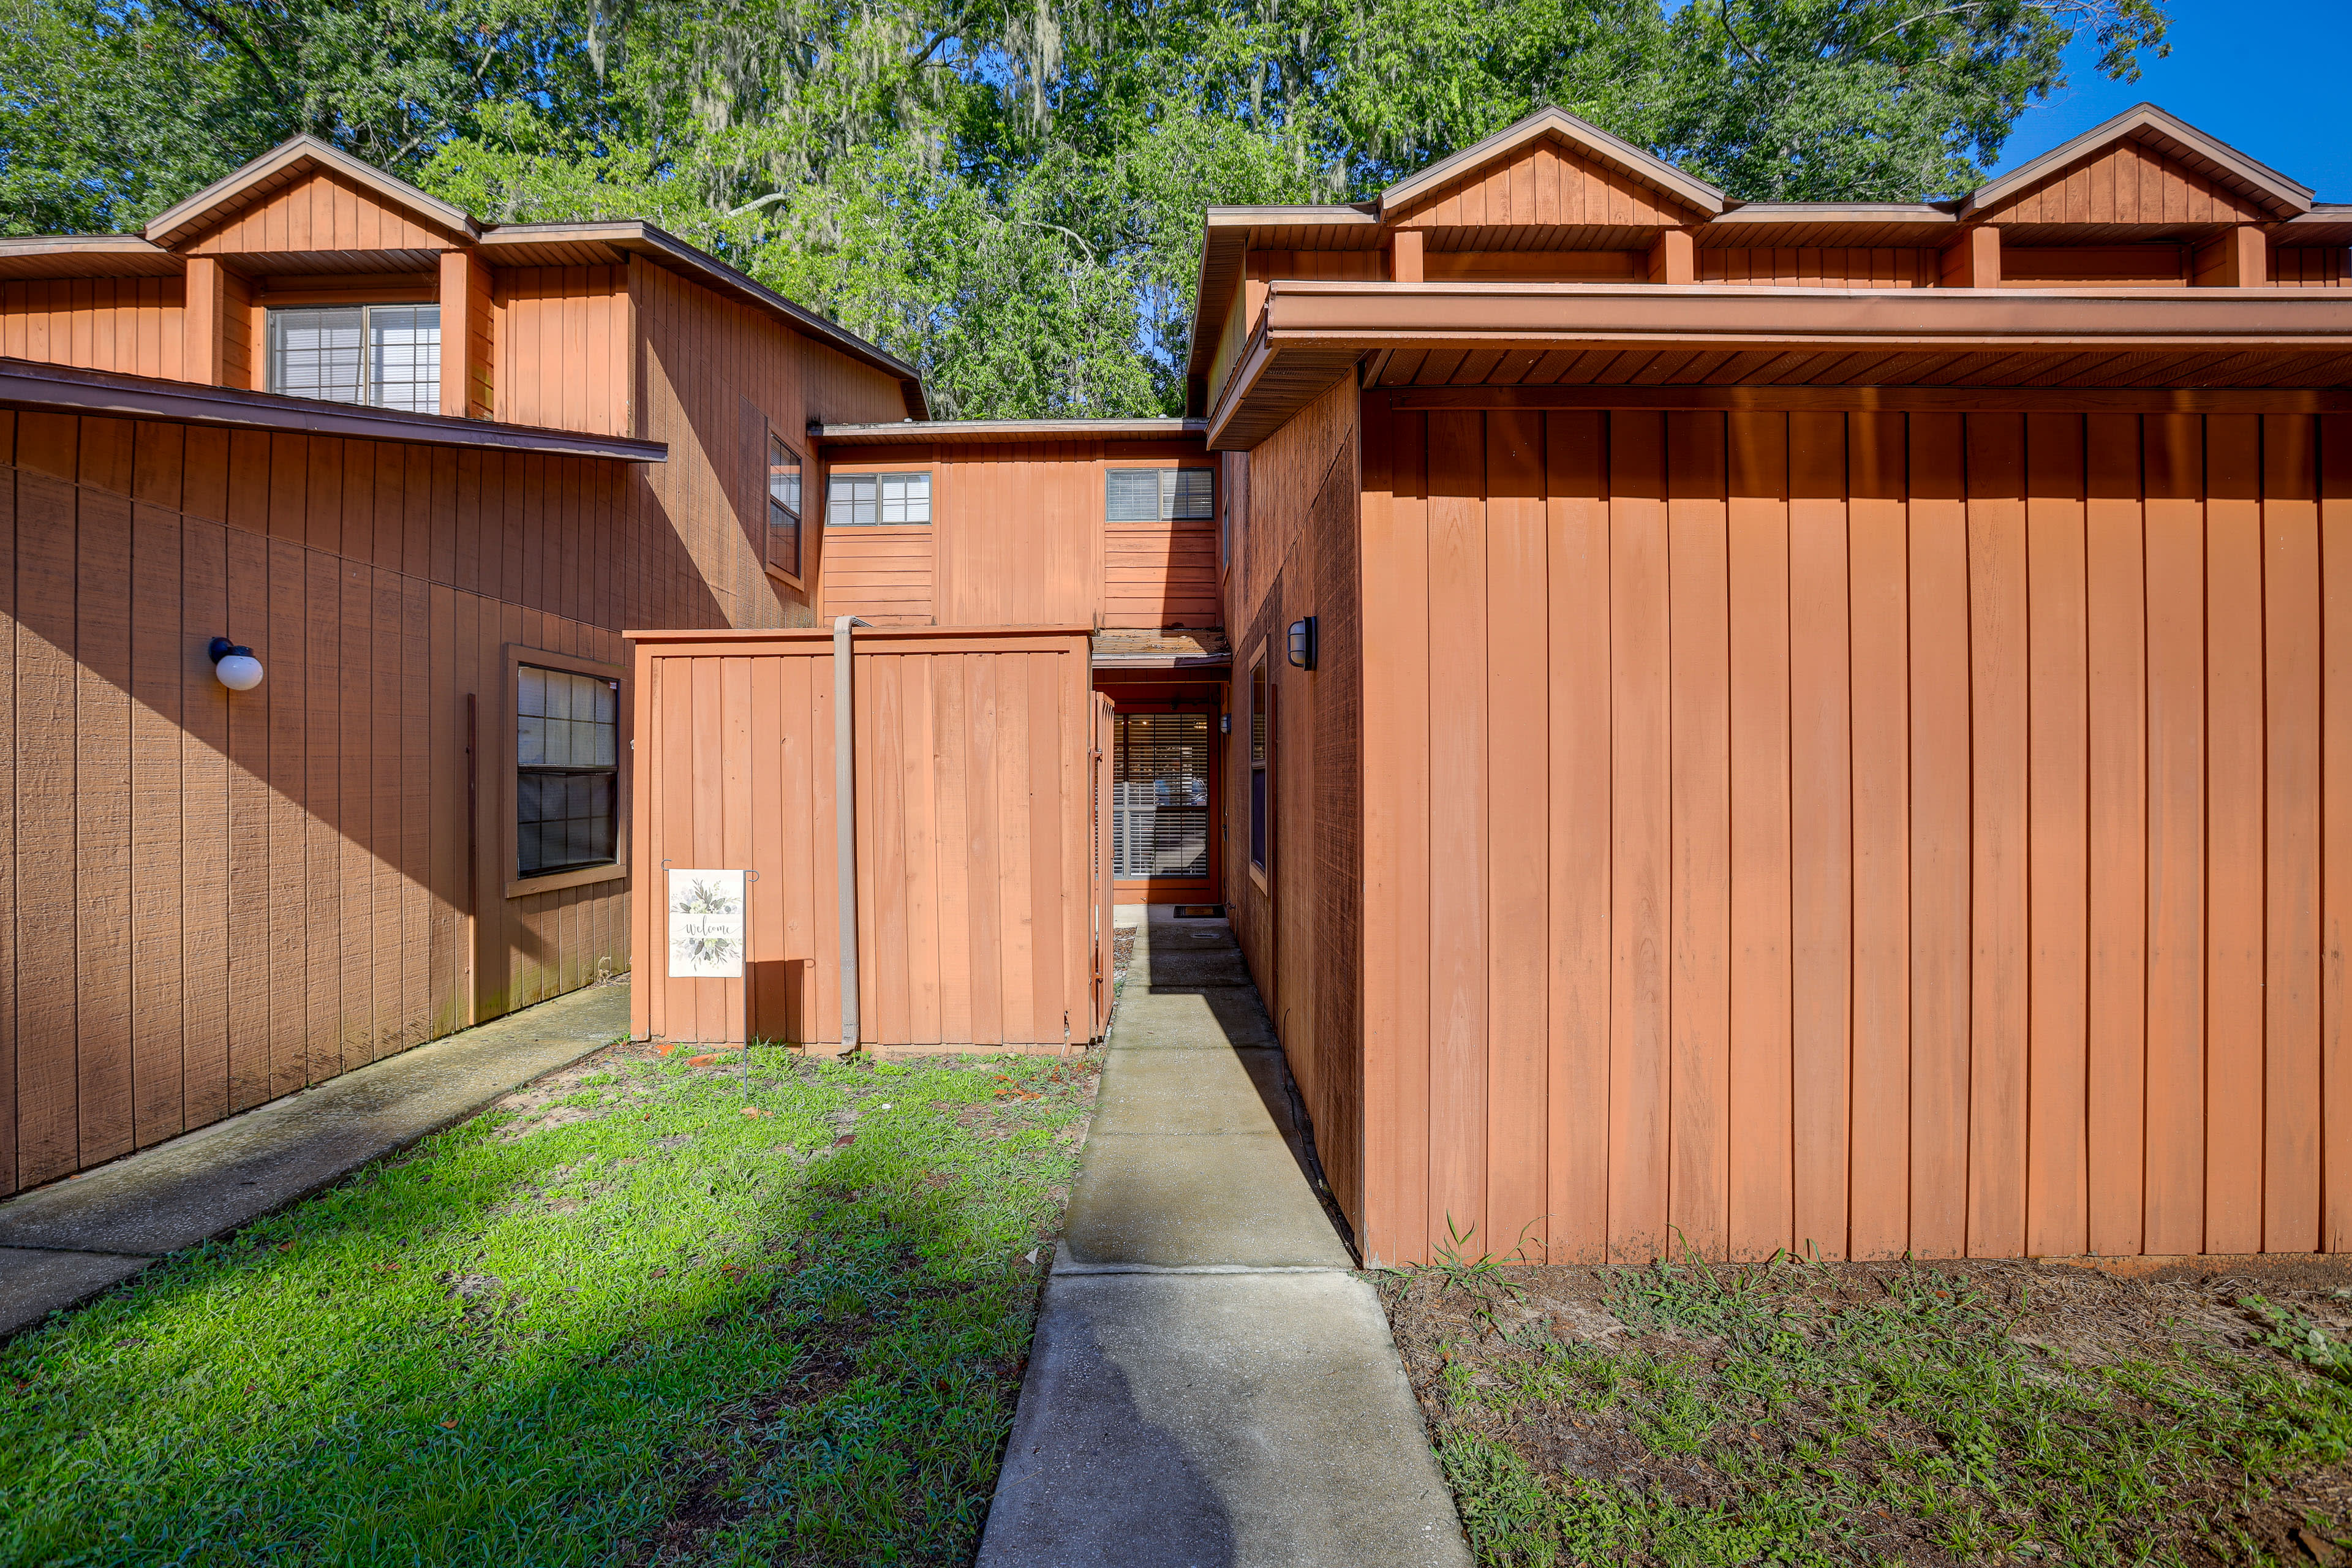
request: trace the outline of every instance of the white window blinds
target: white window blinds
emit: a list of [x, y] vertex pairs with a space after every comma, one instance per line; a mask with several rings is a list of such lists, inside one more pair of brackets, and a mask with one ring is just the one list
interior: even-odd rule
[[1213, 470], [1206, 468], [1111, 468], [1106, 472], [1107, 521], [1115, 522], [1210, 519], [1213, 515]]

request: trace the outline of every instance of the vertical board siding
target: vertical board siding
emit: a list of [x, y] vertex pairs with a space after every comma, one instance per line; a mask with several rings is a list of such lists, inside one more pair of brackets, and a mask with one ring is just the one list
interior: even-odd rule
[[168, 278], [21, 279], [0, 282], [0, 355], [173, 380], [184, 378], [185, 279]]
[[[859, 634], [855, 669], [861, 1042], [874, 1046], [1051, 1047], [1092, 1037], [1094, 858], [1087, 839], [1088, 646], [1083, 634], [974, 635], [940, 652], [878, 629]], [[834, 912], [833, 667], [830, 639], [726, 639], [722, 634], [688, 652], [653, 642], [636, 650], [646, 787], [634, 797], [633, 835], [638, 864], [756, 868], [750, 940], [753, 984], [748, 1014], [741, 982], [668, 977], [658, 891], [633, 942], [646, 1030], [656, 1038], [706, 1042], [835, 1040], [838, 1034], [839, 932]]]
[[[2340, 776], [2352, 767], [2352, 419], [2304, 416], [1411, 412], [1369, 398], [1361, 558], [1366, 607], [1384, 630], [1364, 651], [1363, 1241], [1369, 1257], [1422, 1259], [1475, 1215], [1499, 1254], [1540, 1178], [1542, 1257], [1638, 1260], [1689, 1247], [1719, 1256], [1997, 1256], [2338, 1250], [2348, 1245], [2343, 914], [2352, 894]], [[1519, 1047], [1539, 1005], [1545, 1051]], [[1521, 535], [1540, 500], [1544, 547]]]
[[[11, 762], [5, 790], [6, 933], [0, 965], [6, 994], [0, 1192], [52, 1180], [626, 966], [625, 883], [619, 879], [509, 900], [497, 845], [507, 643], [619, 662], [619, 632], [506, 603], [457, 582], [462, 489], [476, 519], [547, 505], [520, 468], [483, 467], [428, 447], [215, 433], [172, 425], [11, 414], [0, 454], [0, 665]], [[253, 647], [268, 671], [261, 688], [232, 695], [215, 681], [205, 645], [223, 633]], [[478, 698], [484, 814], [468, 826], [463, 707]], [[577, 538], [603, 521], [586, 505], [565, 526]], [[598, 491], [608, 510], [626, 490], [617, 482]], [[497, 975], [476, 974], [481, 954], [496, 955]]]

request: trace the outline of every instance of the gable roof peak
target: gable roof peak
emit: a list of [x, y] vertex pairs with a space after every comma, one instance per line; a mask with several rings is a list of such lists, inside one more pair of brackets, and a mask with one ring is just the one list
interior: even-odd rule
[[2315, 192], [2150, 102], [2144, 101], [1972, 191], [1959, 205], [1963, 217], [1989, 210], [2045, 181], [2086, 156], [2126, 141], [2140, 142], [2199, 174], [2245, 195], [2280, 217], [2294, 217], [2312, 209]]
[[469, 241], [478, 238], [481, 229], [469, 214], [315, 136], [299, 132], [152, 218], [142, 232], [149, 242], [167, 248], [210, 226], [215, 219], [311, 172], [327, 172], [455, 238]]
[[1651, 153], [1554, 105], [1545, 105], [1509, 126], [1391, 185], [1377, 197], [1377, 212], [1384, 219], [1393, 216], [1411, 203], [1486, 164], [1507, 157], [1532, 142], [1547, 137], [1563, 140], [1582, 154], [1663, 192], [1699, 214], [1711, 218], [1724, 211], [1727, 200], [1721, 190], [1685, 173]]

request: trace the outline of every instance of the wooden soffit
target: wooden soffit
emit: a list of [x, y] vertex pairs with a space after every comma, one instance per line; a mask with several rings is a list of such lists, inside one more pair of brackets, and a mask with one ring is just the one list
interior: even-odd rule
[[[325, 204], [331, 212], [336, 190], [375, 207], [378, 224], [389, 214], [403, 230], [415, 229], [374, 248], [424, 248], [418, 237], [443, 246], [469, 243], [478, 237], [479, 227], [467, 213], [308, 134], [296, 136], [156, 216], [144, 227], [144, 238], [158, 246], [183, 252], [200, 245], [204, 237], [234, 223], [249, 209], [296, 201], [298, 188], [323, 184], [331, 188]], [[320, 244], [272, 246], [239, 243], [235, 249], [331, 250], [350, 247]], [[302, 223], [310, 230], [309, 202], [303, 201]]]
[[2352, 299], [2332, 290], [1889, 290], [1530, 284], [1277, 283], [1209, 426], [1211, 449], [1247, 449], [1342, 377], [1354, 374], [1367, 387], [1645, 385], [2054, 387], [2111, 389], [2343, 387], [2352, 384]]

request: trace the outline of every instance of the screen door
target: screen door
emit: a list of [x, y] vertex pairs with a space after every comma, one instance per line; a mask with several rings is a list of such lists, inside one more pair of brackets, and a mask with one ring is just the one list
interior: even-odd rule
[[1210, 718], [1199, 712], [1128, 712], [1116, 715], [1113, 762], [1113, 862], [1118, 880], [1201, 879], [1209, 876]]

